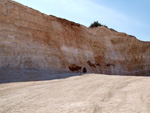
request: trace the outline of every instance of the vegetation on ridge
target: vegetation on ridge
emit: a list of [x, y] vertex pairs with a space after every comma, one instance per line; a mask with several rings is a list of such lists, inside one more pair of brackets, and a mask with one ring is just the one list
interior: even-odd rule
[[97, 21], [94, 21], [90, 26], [90, 27], [94, 27], [103, 26], [102, 24]]
[[[104, 27], [108, 28], [108, 27], [107, 26], [102, 24], [97, 21], [95, 21], [88, 27], [92, 28], [100, 26], [104, 26]], [[113, 31], [117, 31], [113, 29], [114, 28], [110, 28], [109, 29]]]

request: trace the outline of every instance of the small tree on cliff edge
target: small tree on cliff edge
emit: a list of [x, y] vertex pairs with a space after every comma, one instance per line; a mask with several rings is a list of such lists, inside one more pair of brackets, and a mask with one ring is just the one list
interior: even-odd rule
[[90, 27], [95, 27], [102, 26], [102, 24], [101, 24], [97, 21], [93, 21], [95, 22], [91, 24]]

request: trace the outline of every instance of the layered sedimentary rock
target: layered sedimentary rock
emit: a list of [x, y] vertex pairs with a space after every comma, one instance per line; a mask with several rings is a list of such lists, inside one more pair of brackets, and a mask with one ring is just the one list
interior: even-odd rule
[[46, 15], [28, 7], [26, 7], [18, 3], [8, 0], [0, 0], [0, 69], [3, 70], [13, 69], [16, 70], [21, 69], [34, 70], [34, 69], [38, 70], [61, 71], [65, 71], [82, 72], [84, 66], [88, 72], [93, 72], [107, 74], [137, 75], [150, 75], [150, 42], [143, 42], [138, 40], [134, 37], [126, 34], [117, 32], [102, 26], [95, 28], [88, 28], [79, 24], [63, 19], [52, 16]]

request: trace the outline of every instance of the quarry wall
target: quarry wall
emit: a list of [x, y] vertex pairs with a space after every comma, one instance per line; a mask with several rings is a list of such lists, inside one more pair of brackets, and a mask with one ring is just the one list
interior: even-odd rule
[[137, 39], [133, 36], [128, 35], [125, 33], [121, 33], [112, 30], [106, 27], [102, 26], [94, 28], [88, 28], [82, 25], [63, 19], [41, 13], [38, 11], [9, 0], [0, 0], [0, 69], [3, 70], [13, 69], [14, 70], [24, 69], [31, 70], [47, 70], [52, 71], [81, 72], [84, 67], [87, 69], [87, 72], [90, 72], [106, 74], [136, 75], [150, 75], [150, 42], [143, 42]]

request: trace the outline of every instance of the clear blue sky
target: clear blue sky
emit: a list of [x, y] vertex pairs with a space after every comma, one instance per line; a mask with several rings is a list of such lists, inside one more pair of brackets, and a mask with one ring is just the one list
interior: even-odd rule
[[38, 10], [49, 15], [53, 15], [58, 17], [65, 18], [69, 20], [74, 22], [79, 23], [88, 27], [93, 21], [98, 21], [102, 24], [106, 25], [110, 28], [112, 28], [120, 32], [125, 32], [128, 34], [136, 36], [139, 39], [143, 41], [150, 41], [150, 0], [13, 0], [20, 3]]

